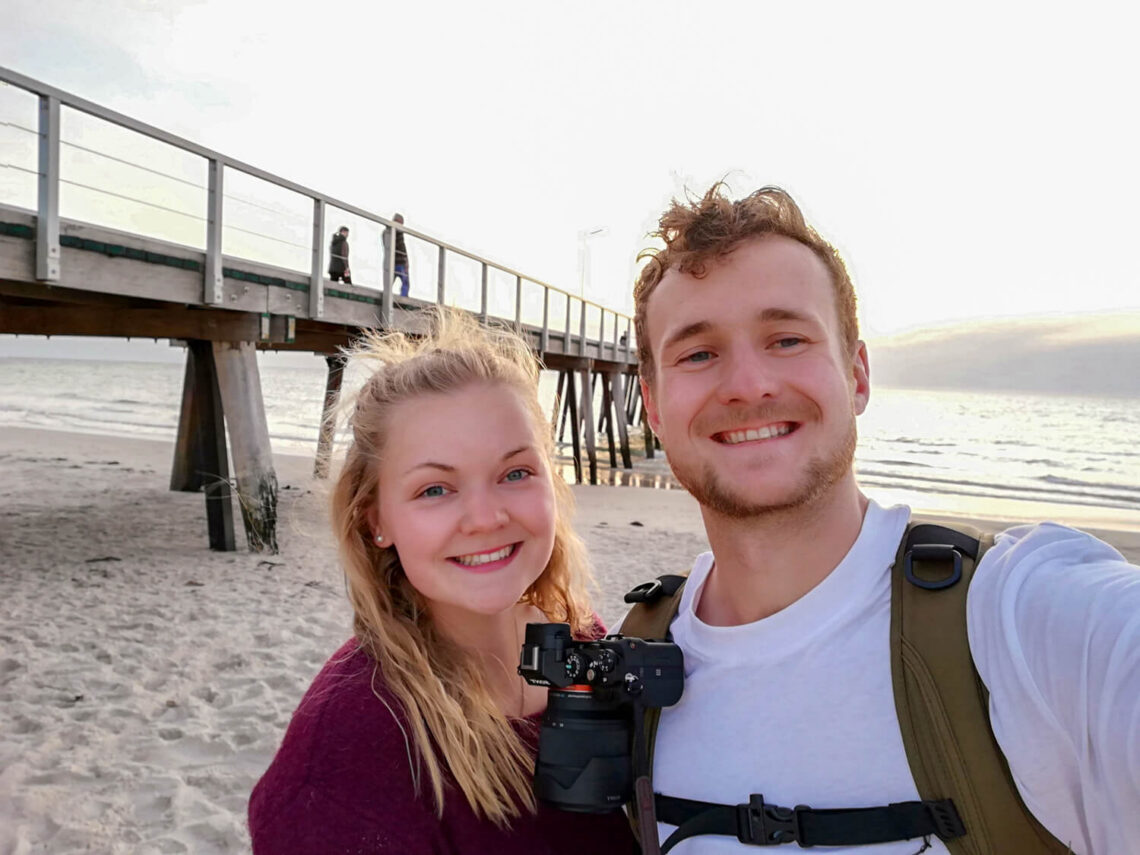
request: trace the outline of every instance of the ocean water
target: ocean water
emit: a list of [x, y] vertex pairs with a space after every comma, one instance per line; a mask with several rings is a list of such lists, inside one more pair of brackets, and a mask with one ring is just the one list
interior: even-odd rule
[[[998, 515], [1063, 519], [1075, 515], [1140, 528], [1140, 400], [973, 392], [875, 389], [867, 412], [859, 420], [860, 441], [856, 461], [859, 480], [868, 493], [882, 501], [905, 501], [917, 507]], [[176, 433], [184, 368], [176, 364], [0, 358], [0, 424], [167, 439]], [[261, 377], [273, 449], [302, 455], [314, 453], [323, 399], [324, 364], [314, 358], [311, 369], [274, 366], [271, 358], [262, 360]], [[648, 462], [635, 453], [635, 466], [643, 475], [623, 482], [674, 487], [662, 461]], [[553, 400], [554, 377], [548, 373], [539, 387], [549, 406]]]

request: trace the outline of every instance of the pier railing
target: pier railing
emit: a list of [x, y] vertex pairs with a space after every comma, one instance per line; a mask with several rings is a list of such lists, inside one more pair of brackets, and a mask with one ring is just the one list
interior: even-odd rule
[[[35, 279], [48, 285], [61, 281], [60, 204], [61, 184], [70, 192], [96, 194], [144, 206], [151, 215], [198, 221], [191, 230], [200, 237], [204, 225], [204, 278], [200, 304], [224, 309], [223, 233], [281, 248], [294, 260], [285, 266], [307, 277], [307, 305], [298, 306], [298, 316], [320, 321], [326, 318], [326, 294], [333, 290], [325, 275], [327, 245], [335, 211], [387, 230], [389, 237], [398, 232], [435, 249], [435, 293], [417, 302], [457, 303], [449, 270], [456, 263], [478, 269], [478, 305], [464, 306], [484, 319], [498, 318], [533, 331], [541, 352], [548, 351], [552, 334], [561, 341], [563, 355], [601, 358], [630, 365], [636, 361], [632, 318], [505, 265], [368, 210], [261, 169], [0, 66], [0, 81], [32, 95], [39, 104], [35, 128], [0, 117], [5, 130], [36, 136], [35, 163], [17, 163], [18, 157], [1, 157], [0, 167], [35, 178]], [[193, 162], [178, 175], [84, 143], [61, 138], [61, 111], [74, 111], [172, 148]], [[61, 149], [72, 155], [94, 156], [109, 165], [138, 169], [183, 191], [179, 205], [130, 196], [129, 189], [100, 187], [61, 175]], [[308, 201], [312, 217], [292, 211], [225, 193], [228, 184], [249, 184], [251, 178]], [[229, 201], [293, 218], [284, 237], [239, 226], [225, 202]], [[388, 252], [377, 292], [375, 323], [385, 328], [392, 324], [395, 301], [415, 303], [395, 294], [394, 252]], [[227, 246], [226, 259], [250, 257]], [[181, 242], [189, 247], [201, 238]]]

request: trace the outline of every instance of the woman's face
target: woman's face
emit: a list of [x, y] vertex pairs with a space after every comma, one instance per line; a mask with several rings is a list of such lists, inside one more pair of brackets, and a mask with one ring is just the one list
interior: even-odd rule
[[378, 502], [370, 517], [374, 532], [384, 535], [383, 545], [394, 545], [410, 583], [428, 600], [436, 623], [469, 622], [511, 609], [545, 569], [553, 549], [556, 507], [550, 469], [532, 418], [518, 392], [504, 385], [479, 383], [449, 393], [421, 395], [395, 407], [390, 415], [388, 435], [380, 464]]

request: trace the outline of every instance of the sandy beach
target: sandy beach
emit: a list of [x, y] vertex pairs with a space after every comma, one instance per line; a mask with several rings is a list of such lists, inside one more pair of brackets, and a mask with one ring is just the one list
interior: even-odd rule
[[[203, 496], [167, 490], [173, 443], [4, 427], [0, 434], [0, 853], [222, 853], [248, 850], [245, 813], [249, 790], [268, 764], [306, 686], [325, 660], [349, 635], [350, 617], [325, 520], [325, 497], [308, 458], [278, 456], [281, 554], [215, 553], [208, 550]], [[686, 569], [693, 555], [707, 547], [696, 504], [684, 491], [610, 487], [577, 487], [578, 527], [591, 551], [599, 586], [598, 611], [611, 626], [625, 610], [620, 597], [630, 586], [658, 574]], [[1095, 533], [1140, 563], [1140, 530], [1093, 527]]]

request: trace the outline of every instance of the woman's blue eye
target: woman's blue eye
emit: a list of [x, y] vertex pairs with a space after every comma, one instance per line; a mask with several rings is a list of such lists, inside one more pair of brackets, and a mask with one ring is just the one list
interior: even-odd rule
[[433, 498], [443, 496], [445, 493], [445, 489], [439, 485], [432, 485], [422, 491], [421, 496], [429, 498]]
[[529, 477], [531, 473], [527, 469], [514, 469], [507, 473], [505, 480], [510, 481], [517, 482]]

